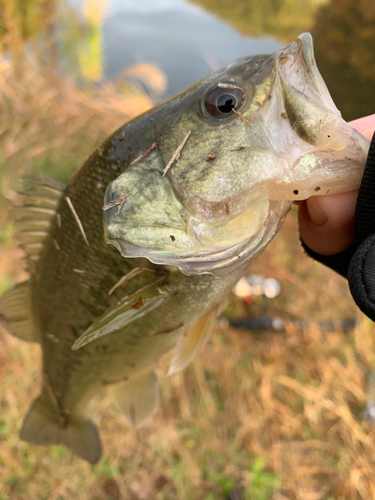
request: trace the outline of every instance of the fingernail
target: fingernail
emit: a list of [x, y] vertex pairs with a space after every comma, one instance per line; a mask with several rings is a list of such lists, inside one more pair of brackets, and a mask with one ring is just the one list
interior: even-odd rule
[[317, 226], [321, 226], [328, 221], [328, 216], [321, 206], [320, 201], [320, 197], [315, 196], [307, 199], [307, 208], [309, 215], [311, 222]]

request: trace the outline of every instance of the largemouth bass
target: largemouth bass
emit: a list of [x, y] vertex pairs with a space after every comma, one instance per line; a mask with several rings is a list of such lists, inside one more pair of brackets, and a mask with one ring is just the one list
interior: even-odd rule
[[101, 445], [97, 430], [87, 415], [87, 403], [100, 388], [107, 385], [129, 424], [139, 427], [153, 414], [160, 398], [155, 370], [159, 359], [174, 348], [169, 373], [181, 370], [204, 347], [226, 295], [245, 271], [251, 259], [264, 248], [278, 230], [292, 202], [315, 195], [348, 191], [359, 187], [369, 142], [342, 120], [316, 67], [310, 34], [303, 34], [287, 47], [272, 54], [242, 57], [202, 81], [182, 94], [133, 120], [117, 131], [83, 164], [66, 187], [47, 179], [32, 181], [33, 189], [25, 192], [23, 205], [13, 209], [19, 242], [28, 256], [30, 279], [4, 295], [0, 301], [0, 319], [9, 332], [24, 340], [40, 342], [43, 354], [43, 382], [40, 395], [32, 404], [21, 430], [21, 438], [35, 444], [63, 443], [81, 457], [94, 464], [101, 456]]

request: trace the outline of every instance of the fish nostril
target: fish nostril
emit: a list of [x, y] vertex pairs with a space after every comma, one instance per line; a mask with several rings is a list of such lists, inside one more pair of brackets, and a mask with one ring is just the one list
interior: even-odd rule
[[281, 54], [279, 58], [279, 62], [281, 65], [285, 65], [289, 60], [289, 57], [284, 54]]

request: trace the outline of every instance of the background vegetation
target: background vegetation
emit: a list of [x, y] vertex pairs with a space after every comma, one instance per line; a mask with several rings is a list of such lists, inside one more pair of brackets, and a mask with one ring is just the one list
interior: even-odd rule
[[350, 120], [372, 113], [375, 108], [375, 94], [373, 90], [375, 85], [375, 3], [371, 0], [203, 0], [188, 0], [212, 12], [244, 35], [257, 36], [269, 35], [290, 42], [303, 31], [310, 31], [314, 37], [316, 59], [323, 77], [327, 84], [334, 100], [346, 120]]
[[[282, 292], [275, 300], [256, 298], [252, 304], [231, 296], [225, 317], [282, 316], [286, 331], [258, 333], [231, 329], [226, 319], [219, 322], [209, 346], [185, 371], [167, 379], [161, 365], [162, 405], [150, 423], [138, 432], [128, 428], [104, 392], [92, 403], [92, 414], [101, 431], [105, 455], [94, 468], [76, 458], [62, 446], [36, 447], [20, 441], [17, 433], [30, 403], [40, 390], [39, 346], [22, 343], [0, 331], [0, 500], [90, 500], [213, 500], [230, 498], [250, 500], [347, 500], [375, 498], [375, 439], [373, 425], [359, 417], [368, 400], [366, 379], [375, 365], [374, 326], [357, 312], [343, 279], [307, 258], [299, 246], [294, 209], [277, 237], [254, 263], [250, 272], [274, 277], [282, 283]], [[151, 106], [160, 96], [167, 83], [159, 70], [146, 64], [128, 69], [115, 84], [102, 80], [101, 25], [105, 11], [103, 2], [87, 2], [84, 12], [73, 11], [63, 1], [0, 0], [0, 41], [3, 53], [0, 62], [0, 161], [1, 188], [3, 195], [0, 225], [0, 293], [25, 276], [20, 263], [21, 251], [15, 247], [8, 221], [7, 202], [15, 196], [11, 190], [15, 180], [30, 170], [41, 170], [64, 182], [109, 132]], [[372, 29], [373, 3], [364, 1], [334, 0], [316, 13], [316, 46], [335, 62], [338, 76], [348, 65], [361, 81], [371, 82], [374, 76], [368, 69], [375, 51], [368, 50], [375, 41]], [[292, 16], [289, 28], [286, 19], [296, 2], [261, 2], [275, 7], [265, 12], [272, 17], [275, 11], [284, 20], [282, 36], [291, 37], [299, 22]], [[337, 326], [347, 317], [357, 319], [355, 330], [345, 330]], [[361, 38], [356, 40], [356, 26], [363, 26]], [[352, 25], [353, 35], [346, 40], [344, 33]], [[350, 22], [340, 19], [346, 16], [344, 3], [350, 14]], [[365, 67], [357, 61], [367, 53]]]
[[276, 38], [287, 40], [291, 42], [297, 35], [304, 31], [310, 31], [311, 27], [314, 23], [315, 14], [320, 7], [329, 3], [329, 0], [266, 0], [260, 2], [256, 0], [188, 0], [194, 3], [199, 4], [225, 21], [229, 23], [238, 31], [244, 35], [257, 35], [259, 36], [270, 35]]
[[105, 6], [101, 0], [86, 0], [83, 11], [78, 13], [62, 0], [48, 0], [31, 2], [22, 0], [14, 1], [0, 0], [1, 13], [0, 22], [0, 45], [3, 49], [3, 56], [0, 60], [0, 170], [1, 190], [6, 195], [11, 183], [30, 170], [42, 171], [66, 183], [72, 173], [106, 136], [128, 120], [149, 109], [165, 90], [166, 82], [164, 75], [155, 67], [149, 64], [141, 64], [128, 68], [118, 79], [116, 83], [103, 80], [101, 30]]

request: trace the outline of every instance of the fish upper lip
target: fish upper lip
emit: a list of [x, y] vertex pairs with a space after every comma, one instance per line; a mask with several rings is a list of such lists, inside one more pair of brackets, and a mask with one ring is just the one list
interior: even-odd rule
[[313, 41], [312, 37], [310, 33], [303, 33], [298, 36], [294, 42], [288, 46], [283, 48], [276, 51], [275, 57], [276, 67], [279, 73], [288, 79], [286, 72], [282, 71], [283, 61], [291, 56], [295, 58], [300, 56], [301, 60], [307, 67], [308, 72], [311, 72], [311, 76], [315, 79], [316, 73], [315, 57], [314, 54]]
[[302, 34], [298, 36], [295, 42], [296, 42], [300, 49], [301, 49], [303, 58], [306, 64], [310, 67], [315, 65], [315, 58], [314, 54], [313, 41], [312, 37], [310, 33], [302, 33]]
[[288, 46], [283, 48], [276, 51], [276, 59], [279, 60], [289, 55], [293, 55], [301, 53], [302, 57], [304, 61], [308, 67], [315, 66], [315, 60], [313, 44], [313, 39], [310, 33], [305, 32], [298, 36], [293, 43]]
[[[336, 115], [341, 116], [318, 69], [315, 59], [313, 44], [313, 39], [310, 33], [303, 33], [298, 36], [294, 42], [287, 47], [276, 51], [275, 58], [275, 68], [281, 79], [287, 82], [303, 94], [308, 96], [316, 105], [322, 106], [328, 109]], [[288, 66], [283, 70], [284, 65], [281, 61], [285, 58], [289, 58], [293, 57], [301, 72], [291, 70], [294, 64]], [[295, 75], [299, 73], [299, 78]]]

